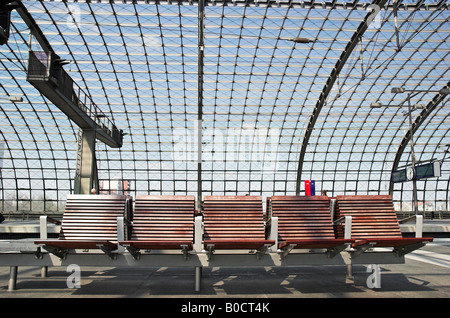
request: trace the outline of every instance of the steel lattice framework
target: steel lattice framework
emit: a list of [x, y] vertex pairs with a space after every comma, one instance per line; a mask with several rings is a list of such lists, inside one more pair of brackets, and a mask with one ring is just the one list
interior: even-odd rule
[[[69, 62], [64, 68], [126, 135], [120, 150], [97, 143], [98, 174], [104, 191], [115, 182], [128, 181], [127, 194], [256, 194], [264, 196], [303, 193], [303, 180], [315, 180], [316, 191], [326, 190], [329, 196], [344, 194], [385, 194], [391, 191], [399, 209], [410, 209], [412, 186], [409, 182], [390, 184], [392, 171], [411, 162], [409, 143], [411, 135], [403, 107], [371, 108], [370, 104], [407, 105], [406, 94], [391, 94], [392, 86], [423, 91], [412, 98], [411, 104], [423, 104], [424, 108], [413, 112], [415, 152], [418, 161], [440, 160], [442, 176], [417, 182], [421, 209], [449, 210], [450, 164], [447, 153], [450, 146], [450, 98], [433, 92], [450, 85], [450, 3], [445, 1], [296, 1], [243, 1], [155, 1], [142, 1], [22, 1], [57, 54]], [[30, 45], [29, 28], [13, 10], [9, 42], [0, 47], [0, 90], [5, 98], [0, 101], [0, 146], [1, 162], [0, 193], [3, 211], [55, 212], [61, 209], [68, 194], [72, 192], [76, 166], [78, 127], [26, 81], [28, 50]], [[23, 103], [5, 100], [11, 96], [23, 96]]]

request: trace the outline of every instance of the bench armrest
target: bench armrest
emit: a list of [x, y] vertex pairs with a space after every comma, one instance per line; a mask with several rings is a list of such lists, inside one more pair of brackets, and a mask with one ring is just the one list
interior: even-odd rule
[[125, 217], [121, 216], [119, 217], [117, 217], [117, 239], [118, 245], [117, 243], [118, 250], [116, 251], [120, 254], [123, 254], [125, 250], [125, 248], [119, 244], [120, 241], [124, 241], [125, 239], [125, 223], [129, 224], [129, 220]]
[[270, 219], [270, 226], [269, 228], [270, 230], [268, 239], [274, 241], [275, 251], [278, 247], [278, 217], [273, 217], [273, 215]]
[[399, 220], [399, 224], [403, 224], [414, 220], [416, 219], [416, 215], [412, 216]]
[[202, 243], [203, 239], [203, 231], [204, 233], [203, 226], [203, 219], [202, 215], [196, 215], [194, 218], [194, 249], [197, 253], [202, 251], [203, 247]]
[[416, 222], [415, 231], [416, 232], [415, 237], [417, 237], [418, 238], [423, 236], [423, 215], [413, 215], [415, 216], [408, 217], [401, 220], [399, 220], [399, 224], [403, 224], [414, 220], [414, 218]]
[[61, 225], [62, 222], [59, 220], [47, 216], [47, 222], [57, 225]]
[[344, 239], [351, 239], [352, 234], [352, 216], [344, 216], [338, 219], [333, 222], [334, 225], [342, 225], [344, 222]]
[[340, 218], [333, 221], [333, 224], [336, 225], [342, 225], [340, 224], [344, 223], [345, 219], [345, 217], [344, 216], [340, 217]]
[[416, 215], [416, 226], [415, 231], [416, 229], [416, 235], [414, 235], [418, 238], [423, 237], [423, 216], [421, 215]]
[[128, 225], [132, 225], [133, 223], [133, 222], [125, 217], [123, 217], [124, 223], [124, 224]]
[[61, 225], [61, 221], [57, 220], [46, 215], [41, 215], [39, 219], [40, 231], [40, 239], [47, 239], [48, 237], [48, 228], [47, 224], [50, 223], [57, 225]]

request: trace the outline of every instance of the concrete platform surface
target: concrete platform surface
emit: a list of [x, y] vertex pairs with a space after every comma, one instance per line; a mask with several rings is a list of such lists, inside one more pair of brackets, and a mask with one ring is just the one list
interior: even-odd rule
[[375, 272], [370, 270], [365, 266], [353, 266], [354, 283], [346, 283], [346, 266], [265, 267], [245, 268], [204, 268], [200, 292], [194, 292], [194, 268], [117, 268], [109, 267], [80, 269], [80, 286], [73, 286], [77, 279], [69, 269], [60, 267], [48, 268], [48, 277], [41, 278], [41, 268], [31, 267], [19, 267], [18, 272], [17, 290], [8, 292], [9, 267], [0, 267], [0, 299], [18, 298], [167, 298], [188, 300], [192, 299], [249, 298], [253, 299], [323, 298], [450, 298], [450, 238], [438, 238], [426, 246], [407, 255], [405, 264], [393, 265], [380, 265], [379, 288], [373, 286]]

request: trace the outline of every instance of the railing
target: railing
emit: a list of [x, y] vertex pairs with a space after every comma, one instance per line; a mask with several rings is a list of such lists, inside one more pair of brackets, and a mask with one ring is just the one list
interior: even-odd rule
[[102, 129], [112, 137], [115, 138], [116, 136], [115, 134], [119, 132], [113, 121], [109, 119], [106, 115], [92, 100], [92, 99], [78, 84], [74, 83], [74, 90], [73, 94], [74, 98], [73, 101], [75, 105], [85, 113]]
[[[429, 210], [425, 211], [419, 211], [419, 215], [423, 215], [424, 219], [450, 219], [450, 211], [439, 210], [427, 211]], [[415, 212], [411, 210], [412, 211], [396, 211], [397, 215], [399, 219], [411, 217], [415, 215]]]
[[30, 79], [30, 77], [35, 78], [41, 78], [43, 79], [50, 76], [48, 66], [50, 62], [49, 57], [45, 52], [39, 51], [35, 51], [37, 52], [30, 51], [28, 63], [28, 68], [27, 75]]
[[38, 51], [29, 51], [28, 74], [28, 80], [41, 81], [50, 81], [56, 84], [59, 90], [64, 96], [81, 110], [96, 123], [99, 128], [116, 140], [119, 140], [121, 132], [117, 128], [112, 120], [109, 119], [106, 115], [93, 101], [90, 95], [88, 94], [76, 83], [71, 78], [62, 67], [61, 61], [58, 60], [56, 55], [52, 52]]

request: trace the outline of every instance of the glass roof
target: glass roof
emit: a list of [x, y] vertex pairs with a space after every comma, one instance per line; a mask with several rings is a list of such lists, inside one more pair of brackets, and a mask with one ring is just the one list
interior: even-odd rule
[[[109, 181], [128, 181], [126, 191], [133, 196], [141, 194], [197, 194], [200, 185], [202, 195], [285, 195], [304, 194], [304, 180], [314, 180], [317, 195], [324, 189], [331, 196], [346, 194], [381, 194], [392, 193], [398, 209], [411, 210], [412, 182], [390, 184], [392, 170], [411, 163], [408, 107], [408, 93], [390, 93], [393, 86], [415, 91], [409, 102], [419, 108], [412, 112], [414, 152], [418, 162], [441, 161], [441, 177], [417, 181], [420, 209], [449, 210], [450, 166], [448, 152], [450, 145], [450, 107], [448, 94], [439, 99], [438, 91], [450, 84], [450, 13], [448, 1], [387, 1], [382, 9], [368, 1], [226, 1], [205, 1], [204, 28], [199, 27], [199, 1], [149, 1], [113, 2], [23, 1], [55, 52], [69, 63], [63, 68], [125, 134], [123, 146], [117, 150], [98, 141], [96, 155], [100, 182], [105, 190]], [[1, 166], [0, 193], [3, 211], [56, 211], [61, 209], [68, 194], [73, 192], [76, 165], [78, 127], [26, 80], [29, 39], [29, 29], [17, 12], [12, 11], [9, 42], [0, 47], [0, 88], [5, 98], [0, 100], [0, 160]], [[367, 17], [371, 23], [359, 34], [360, 26]], [[11, 102], [7, 98], [21, 95], [24, 102]], [[392, 107], [372, 108], [374, 102]]]

